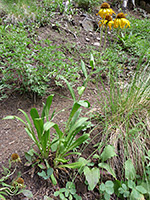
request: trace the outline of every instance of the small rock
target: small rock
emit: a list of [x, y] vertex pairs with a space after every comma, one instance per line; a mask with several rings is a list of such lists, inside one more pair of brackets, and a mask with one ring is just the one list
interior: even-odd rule
[[92, 36], [93, 36], [93, 32], [89, 32], [89, 35]]
[[88, 43], [90, 40], [89, 38], [85, 38], [85, 39]]
[[95, 46], [100, 46], [100, 43], [99, 42], [95, 42], [94, 45]]
[[89, 32], [89, 31], [93, 31], [94, 28], [93, 23], [92, 21], [88, 19], [85, 19], [82, 21], [82, 25], [85, 30]]

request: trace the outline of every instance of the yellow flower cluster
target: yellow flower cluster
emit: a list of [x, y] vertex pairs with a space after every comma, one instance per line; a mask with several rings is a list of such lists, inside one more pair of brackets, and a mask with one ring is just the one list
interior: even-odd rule
[[100, 8], [99, 12], [95, 15], [98, 15], [103, 19], [98, 22], [100, 28], [102, 26], [109, 27], [110, 31], [112, 27], [117, 28], [121, 28], [121, 29], [125, 28], [130, 27], [130, 23], [126, 18], [125, 14], [123, 13], [119, 13], [116, 17], [114, 21], [113, 21], [111, 16], [114, 14], [116, 15], [116, 13], [111, 9], [109, 4], [107, 3], [103, 3]]

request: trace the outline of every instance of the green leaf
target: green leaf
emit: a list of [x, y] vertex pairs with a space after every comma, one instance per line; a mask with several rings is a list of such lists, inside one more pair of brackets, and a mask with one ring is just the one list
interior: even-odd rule
[[55, 123], [49, 121], [45, 123], [44, 126], [44, 131], [47, 131], [55, 125]]
[[0, 194], [0, 196], [1, 200], [6, 200], [4, 196]]
[[47, 171], [47, 175], [43, 169], [42, 172], [38, 172], [38, 175], [42, 177], [42, 178], [46, 180], [46, 179], [50, 178], [50, 177], [53, 173], [53, 168], [48, 168]]
[[76, 103], [79, 103], [77, 104], [86, 108], [89, 108], [90, 107], [90, 103], [88, 101], [84, 100], [81, 100]]
[[109, 145], [105, 147], [101, 155], [100, 156], [101, 160], [102, 158], [102, 162], [103, 162], [109, 159], [110, 158], [115, 157], [113, 156], [117, 156], [117, 155], [114, 150], [114, 147], [110, 145]]
[[134, 180], [136, 177], [136, 171], [133, 164], [131, 159], [128, 159], [125, 163], [125, 178], [129, 180]]
[[100, 163], [97, 165], [101, 168], [102, 168], [106, 169], [116, 180], [116, 176], [114, 171], [110, 166], [109, 164], [105, 163]]
[[19, 111], [23, 113], [30, 128], [32, 128], [32, 125], [30, 120], [27, 114], [26, 115], [26, 111], [25, 113], [22, 109], [18, 109]]
[[41, 169], [46, 169], [46, 166], [43, 164], [38, 164], [38, 167]]
[[68, 152], [74, 149], [80, 145], [86, 140], [89, 138], [89, 134], [85, 134], [81, 136], [75, 141], [75, 142], [66, 149], [65, 150], [63, 153], [63, 155]]
[[90, 57], [90, 65], [92, 69], [93, 70], [95, 66], [95, 64], [93, 54], [91, 54]]
[[34, 132], [33, 134], [28, 128], [25, 128], [25, 130], [30, 138], [35, 142], [33, 143], [36, 143], [37, 145], [38, 141], [36, 139], [35, 134], [34, 136]]
[[30, 114], [36, 129], [38, 134], [38, 138], [40, 142], [41, 140], [41, 139], [43, 132], [43, 120], [40, 118], [39, 117], [38, 110], [37, 112], [36, 108], [32, 108], [30, 111]]
[[33, 195], [31, 191], [29, 190], [22, 190], [22, 192], [24, 195], [25, 196], [28, 198], [33, 198]]
[[86, 79], [87, 79], [88, 75], [87, 76], [87, 71], [85, 66], [85, 62], [84, 64], [83, 60], [81, 60], [81, 65], [82, 71]]
[[73, 163], [61, 165], [58, 166], [58, 168], [65, 168], [74, 169], [78, 169], [83, 166], [83, 163], [81, 162], [75, 162]]
[[105, 200], [110, 200], [110, 195], [108, 193], [104, 193], [104, 196]]
[[69, 161], [70, 159], [67, 160], [67, 159], [58, 158], [54, 159], [58, 162], [60, 162], [65, 163]]
[[2, 119], [4, 120], [11, 119], [15, 119], [15, 116], [7, 116]]
[[144, 195], [142, 195], [135, 189], [133, 189], [130, 195], [130, 200], [137, 200], [135, 199], [140, 200], [140, 198]]
[[44, 200], [53, 200], [53, 198], [49, 197], [46, 195], [44, 196]]
[[80, 95], [81, 96], [85, 90], [85, 88], [86, 87], [82, 86], [77, 88], [79, 96]]
[[92, 190], [93, 190], [99, 181], [100, 176], [100, 172], [98, 168], [94, 168], [90, 169], [90, 168], [86, 166], [84, 169], [84, 174], [89, 185], [91, 191]]
[[69, 90], [74, 101], [75, 102], [76, 101], [75, 94], [73, 90], [73, 89], [68, 81], [62, 76], [61, 79], [63, 79], [66, 83]]
[[140, 186], [136, 186], [136, 190], [140, 192], [142, 194], [146, 194], [147, 192], [147, 191], [143, 186], [139, 185]]
[[48, 97], [46, 101], [46, 104], [44, 104], [42, 112], [41, 117], [44, 123], [44, 117], [46, 116], [47, 121], [48, 121], [50, 106], [51, 106], [54, 95], [53, 94], [49, 96]]
[[105, 184], [105, 190], [109, 195], [110, 193], [110, 195], [114, 193], [114, 183], [111, 181], [106, 181]]
[[81, 127], [81, 129], [84, 124], [88, 119], [87, 117], [82, 117], [77, 121], [76, 121], [74, 125], [70, 128], [69, 133], [66, 140], [70, 140], [69, 139], [72, 135], [73, 132], [80, 127]]
[[135, 188], [136, 185], [134, 181], [130, 180], [128, 180], [128, 187], [131, 189]]

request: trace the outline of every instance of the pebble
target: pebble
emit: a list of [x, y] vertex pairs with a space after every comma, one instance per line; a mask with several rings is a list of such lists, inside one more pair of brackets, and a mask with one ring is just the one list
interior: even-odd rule
[[90, 40], [89, 38], [85, 38], [85, 39], [88, 43]]
[[95, 42], [94, 45], [95, 46], [100, 46], [100, 43], [99, 42]]

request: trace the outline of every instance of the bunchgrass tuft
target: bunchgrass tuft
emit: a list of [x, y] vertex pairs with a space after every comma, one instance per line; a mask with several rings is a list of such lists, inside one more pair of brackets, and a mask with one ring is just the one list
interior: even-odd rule
[[148, 142], [149, 134], [150, 126], [149, 128], [150, 116], [150, 83], [149, 62], [142, 66], [142, 60], [145, 58], [142, 56], [140, 61], [134, 74], [132, 78], [129, 82], [125, 81], [120, 83], [118, 73], [111, 69], [111, 66], [109, 69], [109, 85], [108, 90], [102, 80], [103, 90], [100, 94], [101, 100], [99, 103], [103, 111], [105, 118], [105, 129], [103, 137], [100, 145], [104, 145], [107, 143], [114, 145], [118, 156], [112, 159], [112, 165], [116, 170], [119, 177], [122, 175], [122, 171], [123, 165], [126, 159], [131, 158], [136, 168], [140, 174], [143, 172], [143, 159], [144, 155], [148, 149]]

